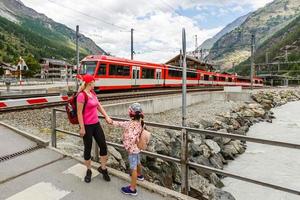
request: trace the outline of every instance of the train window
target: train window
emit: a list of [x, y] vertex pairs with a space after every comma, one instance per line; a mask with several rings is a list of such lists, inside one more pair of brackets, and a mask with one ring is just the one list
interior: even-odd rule
[[255, 84], [258, 84], [258, 80], [255, 80]]
[[222, 82], [226, 81], [226, 78], [225, 77], [219, 77], [219, 81], [224, 81]]
[[232, 82], [232, 78], [230, 76], [228, 79], [228, 82]]
[[83, 62], [82, 65], [80, 74], [89, 74], [94, 75], [97, 63], [98, 62], [92, 61], [86, 61], [88, 62]]
[[209, 79], [209, 75], [204, 74], [206, 75], [204, 75], [204, 80], [208, 81]]
[[173, 69], [169, 69], [168, 72], [169, 76], [174, 77], [182, 77], [182, 71]]
[[130, 68], [129, 66], [113, 65], [109, 65], [109, 75], [124, 76], [129, 76], [130, 74]]
[[97, 75], [106, 75], [106, 64], [100, 64], [99, 68], [98, 69]]
[[195, 72], [187, 72], [187, 77], [190, 78], [197, 78], [197, 73]]
[[216, 81], [217, 80], [217, 76], [212, 76], [213, 80]]
[[146, 68], [142, 68], [142, 78], [145, 79], [154, 79], [155, 69]]

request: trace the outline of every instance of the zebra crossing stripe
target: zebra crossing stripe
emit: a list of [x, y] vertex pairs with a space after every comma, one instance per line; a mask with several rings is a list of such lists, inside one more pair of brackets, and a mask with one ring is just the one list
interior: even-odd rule
[[7, 200], [30, 200], [34, 199], [53, 200], [59, 200], [61, 199], [70, 193], [70, 191], [67, 191], [61, 190], [55, 187], [53, 184], [45, 182], [40, 182], [6, 199]]
[[[84, 181], [84, 179], [86, 172], [86, 166], [82, 164], [79, 163], [75, 165], [64, 171], [63, 174], [70, 174], [75, 176], [79, 178], [83, 181]], [[99, 173], [98, 171], [92, 168], [91, 171], [92, 169], [92, 178], [93, 178], [100, 174]]]

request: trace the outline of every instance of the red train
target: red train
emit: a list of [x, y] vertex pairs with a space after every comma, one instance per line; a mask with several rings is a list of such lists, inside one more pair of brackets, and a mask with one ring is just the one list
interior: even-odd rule
[[[182, 83], [182, 70], [181, 68], [169, 65], [152, 63], [132, 60], [100, 55], [91, 55], [84, 58], [81, 63], [80, 74], [89, 74], [94, 75], [95, 79], [96, 79], [95, 90], [116, 90], [138, 88], [174, 87], [179, 87]], [[250, 86], [250, 80], [245, 78], [240, 77], [233, 75], [223, 74], [188, 68], [187, 71], [187, 86], [237, 86], [235, 85], [244, 86]], [[263, 87], [263, 81], [259, 78], [254, 78], [254, 87]]]

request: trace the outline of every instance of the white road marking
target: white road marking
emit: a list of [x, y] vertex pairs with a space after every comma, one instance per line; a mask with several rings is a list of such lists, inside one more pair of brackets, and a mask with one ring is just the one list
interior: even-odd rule
[[10, 197], [5, 200], [30, 200], [34, 199], [41, 200], [59, 200], [61, 199], [70, 193], [69, 191], [59, 190], [61, 189], [56, 188], [53, 184], [44, 182], [40, 182], [40, 183], [34, 185]]
[[[86, 166], [82, 164], [79, 163], [75, 165], [64, 171], [63, 174], [70, 174], [75, 176], [79, 178], [83, 181], [84, 181], [84, 178], [86, 174]], [[100, 173], [96, 170], [92, 169], [92, 178], [96, 177]]]

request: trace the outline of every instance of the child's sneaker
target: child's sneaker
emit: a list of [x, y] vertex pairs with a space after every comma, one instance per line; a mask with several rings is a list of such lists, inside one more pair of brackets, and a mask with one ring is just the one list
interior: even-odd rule
[[144, 176], [142, 174], [137, 176], [137, 180], [142, 181], [144, 180]]
[[125, 194], [130, 195], [136, 196], [137, 195], [137, 191], [136, 188], [133, 192], [130, 188], [130, 186], [126, 186], [128, 187], [123, 187], [121, 188], [121, 192]]

